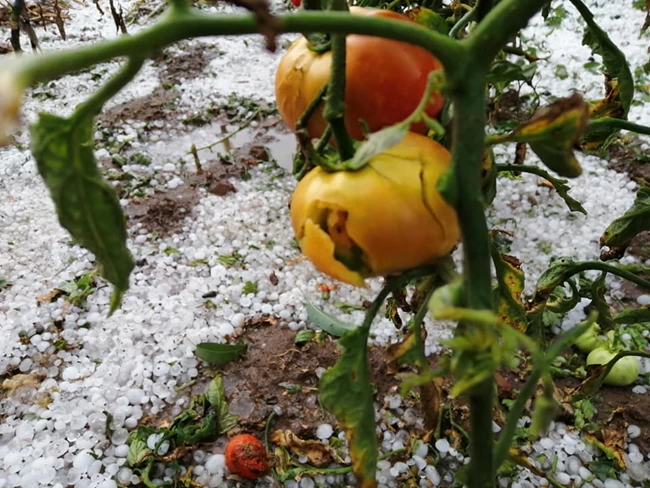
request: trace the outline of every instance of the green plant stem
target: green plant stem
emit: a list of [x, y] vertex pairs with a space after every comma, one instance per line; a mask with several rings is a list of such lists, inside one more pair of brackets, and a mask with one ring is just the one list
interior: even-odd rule
[[456, 38], [460, 31], [461, 31], [472, 21], [473, 21], [476, 16], [476, 8], [474, 8], [465, 13], [451, 29], [449, 33], [449, 38]]
[[588, 319], [580, 325], [559, 335], [551, 345], [541, 360], [535, 366], [528, 379], [518, 394], [508, 414], [505, 426], [502, 430], [496, 445], [494, 453], [494, 469], [498, 470], [503, 463], [507, 458], [517, 427], [518, 421], [522, 415], [526, 406], [527, 401], [534, 393], [538, 382], [542, 375], [546, 373], [550, 365], [555, 358], [578, 337], [591, 326], [595, 319], [595, 315], [591, 315]]
[[[355, 151], [352, 141], [347, 131], [345, 124], [346, 73], [346, 33], [331, 34], [332, 66], [324, 113], [324, 117], [329, 123], [334, 137], [341, 162], [351, 159]], [[331, 0], [331, 11], [338, 11], [349, 12], [346, 0]]]
[[296, 125], [296, 130], [299, 130], [303, 128], [307, 127], [309, 120], [315, 111], [318, 106], [323, 100], [327, 92], [328, 88], [328, 84], [324, 84], [322, 88], [312, 100], [298, 119]]
[[626, 120], [608, 117], [605, 117], [597, 119], [588, 121], [588, 127], [597, 127], [602, 125], [617, 129], [626, 130], [641, 134], [650, 135], [650, 127], [630, 122]]
[[120, 90], [134, 78], [140, 70], [144, 62], [144, 58], [140, 57], [130, 57], [127, 61], [123, 68], [84, 102], [78, 105], [73, 115], [74, 118], [81, 120], [95, 116], [100, 113], [105, 103], [118, 93]]
[[[145, 58], [154, 52], [182, 39], [221, 35], [240, 35], [258, 33], [258, 27], [253, 15], [235, 15], [211, 14], [190, 9], [164, 18], [151, 27], [129, 36], [122, 36], [106, 41], [87, 46], [19, 58], [3, 63], [2, 71], [16, 71], [25, 78], [26, 83], [30, 85], [51, 80], [121, 56], [128, 56], [135, 51]], [[417, 45], [431, 52], [444, 64], [447, 73], [455, 72], [465, 59], [465, 48], [447, 37], [418, 25], [390, 19], [361, 17], [342, 12], [304, 12], [278, 16], [283, 33], [305, 33], [324, 32], [380, 36]]]
[[650, 281], [643, 279], [628, 271], [609, 264], [595, 261], [588, 261], [590, 262], [578, 263], [572, 269], [573, 274], [577, 274], [583, 271], [592, 270], [597, 270], [607, 272], [618, 276], [634, 283], [646, 289], [650, 289]]
[[529, 20], [548, 3], [548, 0], [501, 0], [485, 17], [477, 26], [469, 37], [460, 42], [467, 44], [473, 53], [472, 57], [475, 62], [487, 67], [507, 43], [511, 36], [526, 26]]
[[[485, 121], [484, 98], [486, 82], [486, 72], [478, 67], [471, 75], [458, 82], [454, 105], [453, 131], [455, 135], [452, 145], [452, 168], [455, 186], [460, 193], [455, 203], [462, 235], [464, 259], [463, 264], [464, 289], [466, 306], [474, 310], [494, 310], [491, 280], [490, 249], [488, 231], [482, 198], [480, 176], [484, 145], [484, 133]], [[468, 484], [472, 488], [492, 487], [494, 482], [494, 472], [492, 442], [492, 409], [494, 401], [494, 376], [490, 373], [486, 379], [474, 387], [469, 394], [472, 442], [470, 446], [471, 461]], [[473, 325], [460, 322], [459, 327], [460, 333]]]

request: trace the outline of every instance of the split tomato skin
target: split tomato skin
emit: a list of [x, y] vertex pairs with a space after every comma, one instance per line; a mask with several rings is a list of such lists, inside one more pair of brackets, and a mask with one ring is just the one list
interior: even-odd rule
[[[364, 130], [360, 119], [366, 122], [371, 133], [404, 120], [414, 111], [425, 92], [429, 74], [443, 68], [439, 60], [423, 48], [407, 43], [379, 37], [358, 35], [346, 35], [346, 66], [345, 123], [350, 136], [358, 141], [364, 139]], [[310, 51], [306, 37], [300, 36], [290, 47], [280, 62], [276, 71], [275, 88], [276, 100], [279, 112], [285, 123], [295, 132], [298, 119], [330, 78], [332, 57], [331, 51], [321, 54]], [[350, 10], [351, 14], [398, 20], [418, 24], [406, 16], [393, 11], [353, 6]], [[322, 102], [309, 121], [307, 129], [311, 138], [319, 138], [328, 126], [323, 116], [324, 106]], [[429, 117], [436, 118], [442, 110], [444, 101], [440, 93], [435, 91], [426, 112]], [[410, 131], [425, 134], [428, 130], [425, 123], [419, 122], [410, 126]]]
[[268, 462], [267, 453], [265, 447], [255, 436], [248, 434], [242, 434], [234, 437], [230, 440], [225, 450], [225, 463], [228, 470], [232, 473], [247, 479], [256, 480], [262, 477], [268, 469]]

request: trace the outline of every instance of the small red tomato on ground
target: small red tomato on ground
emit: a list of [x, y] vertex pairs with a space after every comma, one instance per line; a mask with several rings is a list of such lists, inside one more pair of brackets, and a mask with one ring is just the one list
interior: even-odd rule
[[232, 438], [226, 447], [225, 454], [225, 460], [226, 466], [231, 473], [238, 475], [244, 478], [255, 480], [259, 479], [268, 469], [268, 464], [267, 453], [265, 447], [255, 436], [248, 434], [241, 434]]
[[291, 0], [291, 2], [295, 7], [299, 7], [301, 4], [301, 0]]

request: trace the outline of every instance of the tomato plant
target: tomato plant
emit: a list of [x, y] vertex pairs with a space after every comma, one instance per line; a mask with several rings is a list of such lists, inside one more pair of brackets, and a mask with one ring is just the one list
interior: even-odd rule
[[[430, 72], [443, 69], [440, 61], [432, 54], [417, 46], [385, 38], [350, 34], [346, 39], [345, 127], [352, 138], [362, 140], [365, 134], [363, 121], [371, 133], [403, 120], [414, 110], [424, 93]], [[332, 68], [332, 53], [313, 50], [307, 37], [301, 35], [290, 47], [279, 63], [275, 79], [276, 102], [282, 118], [291, 129], [295, 130], [299, 118], [307, 107], [329, 81]], [[350, 12], [354, 15], [374, 18], [393, 19], [412, 24], [417, 24], [404, 15], [391, 11], [372, 8], [351, 7]], [[310, 138], [320, 138], [328, 124], [322, 114], [322, 104], [309, 119], [307, 127]], [[427, 109], [427, 114], [434, 119], [439, 115], [444, 102], [440, 94], [436, 93]], [[411, 125], [410, 130], [424, 134], [428, 129], [423, 121]]]
[[[366, 277], [386, 276], [386, 284], [366, 308], [364, 322], [355, 328], [339, 323], [330, 327], [340, 338], [341, 354], [337, 363], [322, 374], [319, 388], [323, 407], [333, 413], [347, 434], [352, 470], [363, 487], [375, 487], [378, 452], [374, 394], [367, 353], [371, 324], [389, 296], [412, 315], [402, 343], [391, 349], [391, 362], [408, 363], [415, 370], [402, 389], [418, 388], [429, 432], [458, 428], [441, 407], [440, 376], [450, 377], [449, 399], [464, 397], [470, 413], [465, 437], [455, 432], [455, 443], [467, 449], [468, 468], [455, 479], [473, 488], [493, 487], [498, 471], [510, 461], [526, 466], [511, 450], [521, 419], [540, 382], [544, 385], [531, 414], [533, 436], [546, 430], [557, 410], [555, 391], [556, 360], [571, 343], [588, 354], [589, 366], [610, 361], [614, 352], [600, 347], [596, 319], [605, 326], [650, 322], [649, 309], [613, 315], [605, 296], [607, 275], [618, 276], [648, 290], [647, 268], [635, 269], [603, 261], [620, 259], [636, 234], [649, 229], [650, 189], [641, 189], [633, 206], [604, 230], [599, 242], [604, 249], [600, 261], [575, 262], [569, 258], [554, 258], [538, 279], [531, 296], [524, 295], [525, 265], [508, 250], [507, 232], [487, 226], [486, 210], [496, 195], [497, 172], [514, 179], [524, 172], [537, 175], [562, 198], [571, 212], [587, 212], [569, 193], [568, 179], [583, 175], [576, 151], [606, 147], [620, 129], [650, 134], [650, 129], [626, 120], [634, 94], [634, 81], [625, 57], [580, 0], [569, 0], [589, 26], [583, 41], [602, 57], [607, 77], [605, 99], [588, 102], [578, 93], [531, 111], [530, 117], [486, 130], [486, 95], [517, 81], [530, 84], [538, 58], [520, 47], [518, 33], [534, 15], [548, 7], [548, 0], [510, 0], [458, 3], [426, 2], [427, 10], [408, 10], [410, 17], [389, 9], [401, 9], [400, 2], [367, 2], [383, 8], [349, 7], [344, 0], [330, 0], [324, 12], [310, 0], [299, 11], [274, 17], [264, 2], [235, 2], [248, 7], [252, 14], [234, 16], [201, 12], [185, 0], [171, 0], [169, 15], [150, 29], [76, 50], [61, 50], [3, 63], [0, 72], [0, 136], [17, 122], [22, 92], [30, 87], [125, 56], [125, 66], [66, 118], [44, 113], [31, 128], [32, 156], [57, 208], [59, 220], [81, 246], [91, 251], [114, 288], [109, 313], [118, 308], [136, 263], [127, 246], [127, 228], [120, 202], [97, 163], [91, 142], [95, 118], [104, 105], [140, 72], [146, 58], [180, 39], [209, 35], [227, 35], [263, 32], [269, 51], [277, 50], [276, 35], [286, 32], [305, 34], [293, 43], [278, 65], [274, 85], [278, 110], [289, 128], [296, 132], [301, 166], [290, 206], [291, 223], [301, 249], [317, 269], [341, 281], [362, 286]], [[249, 434], [233, 437], [226, 449], [226, 464], [231, 473], [257, 480], [270, 467], [263, 444]], [[495, 436], [493, 425], [497, 371], [514, 363], [527, 366], [525, 383], [505, 413], [499, 411], [503, 429]], [[447, 356], [433, 372], [425, 354], [423, 322], [428, 313], [435, 320], [451, 320], [457, 323]], [[638, 363], [623, 357], [606, 376], [605, 383], [628, 385], [638, 378]], [[561, 333], [557, 321], [587, 296], [593, 311], [586, 321]], [[494, 145], [517, 143], [514, 163], [496, 160]], [[463, 247], [461, 272], [457, 272], [450, 254], [459, 242]], [[212, 422], [231, 422], [225, 409], [212, 410]], [[528, 148], [540, 159], [523, 165]], [[602, 276], [591, 281], [583, 274], [598, 270]], [[507, 56], [517, 56], [530, 64], [513, 63]], [[630, 351], [621, 354], [648, 356], [646, 352]], [[141, 446], [141, 456], [154, 455]]]

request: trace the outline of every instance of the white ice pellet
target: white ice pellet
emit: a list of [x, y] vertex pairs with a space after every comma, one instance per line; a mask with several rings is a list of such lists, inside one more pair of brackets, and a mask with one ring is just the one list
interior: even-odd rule
[[628, 425], [627, 430], [628, 435], [630, 439], [633, 439], [639, 437], [641, 433], [641, 430], [639, 426], [631, 424], [632, 425]]
[[207, 471], [211, 474], [215, 474], [220, 472], [224, 470], [225, 464], [225, 460], [224, 455], [216, 454], [217, 455], [212, 455], [207, 458], [205, 463], [205, 467]]
[[450, 449], [450, 445], [447, 439], [441, 438], [443, 439], [438, 439], [435, 443], [435, 447], [439, 452], [443, 453], [447, 453]]
[[333, 432], [333, 427], [329, 424], [322, 424], [320, 425], [319, 425], [316, 431], [316, 437], [319, 439], [323, 440], [328, 439], [332, 436]]
[[550, 449], [554, 447], [555, 443], [553, 440], [548, 437], [545, 437], [540, 440], [540, 445], [545, 449]]

